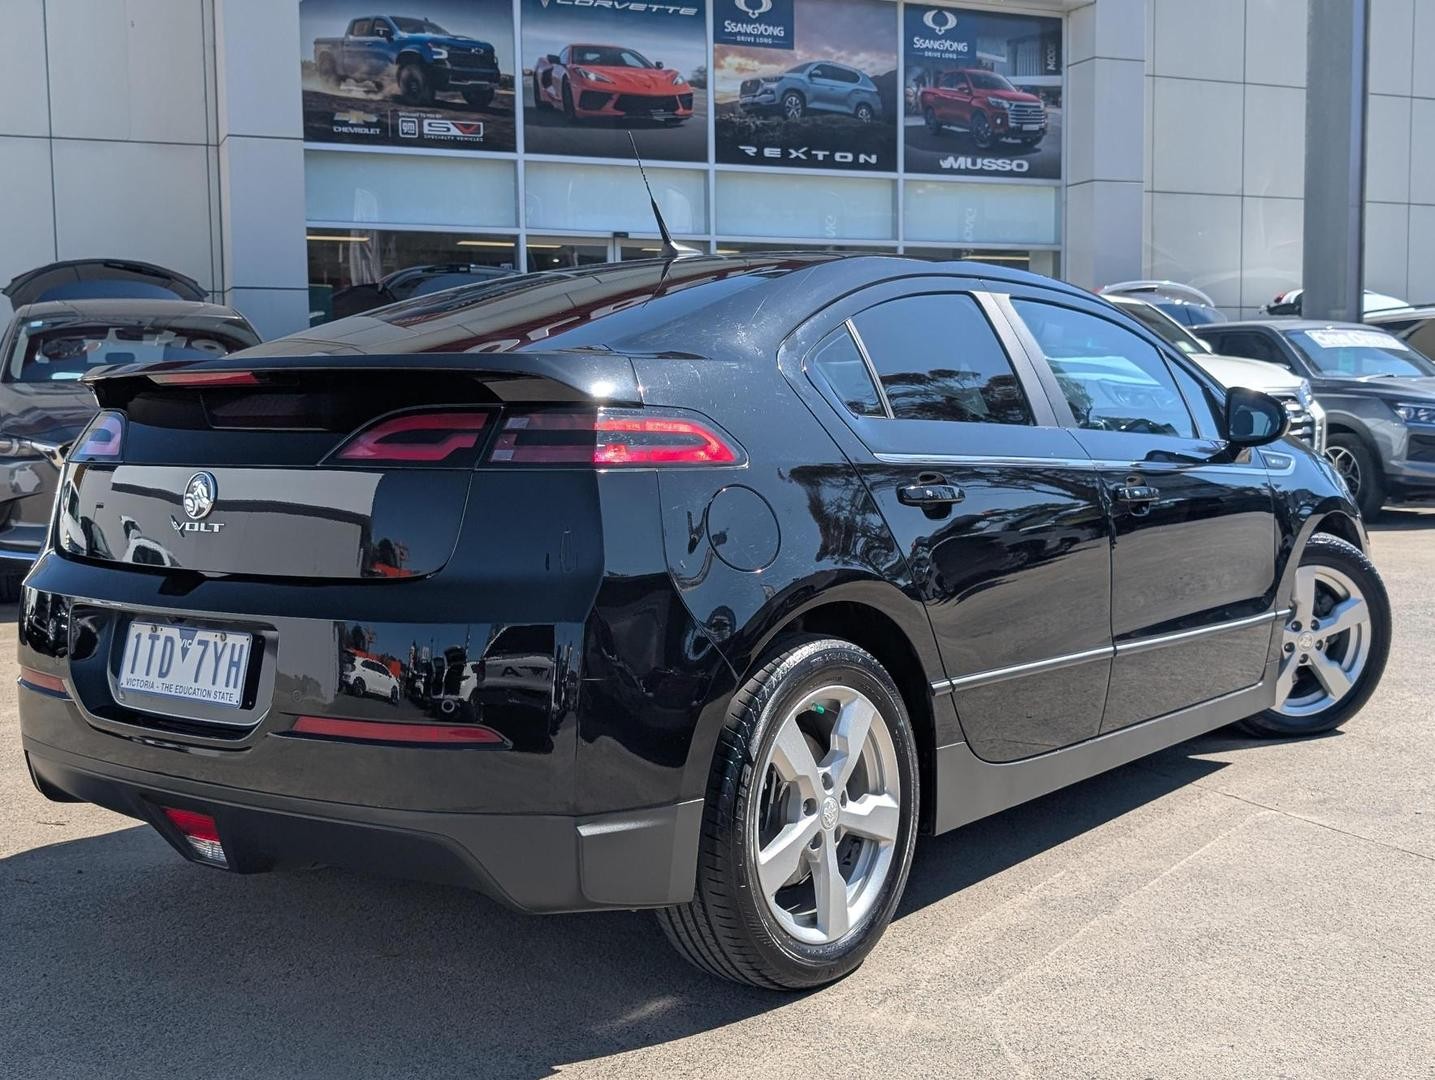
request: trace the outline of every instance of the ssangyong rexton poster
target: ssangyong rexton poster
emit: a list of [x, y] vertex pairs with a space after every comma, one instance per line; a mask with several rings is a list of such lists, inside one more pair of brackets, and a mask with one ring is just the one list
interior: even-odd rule
[[515, 151], [516, 147], [514, 92], [514, 36], [512, 0], [398, 0], [393, 5], [363, 3], [358, 0], [300, 0], [304, 132], [306, 141], [455, 150]]
[[645, 159], [696, 162], [707, 158], [707, 52], [705, 36], [706, 0], [622, 2], [615, 0], [522, 0], [522, 51], [525, 146], [526, 153], [631, 159], [630, 131]]
[[865, 171], [897, 170], [897, 7], [886, 0], [713, 0], [716, 160], [720, 163]]
[[905, 6], [904, 25], [905, 71], [904, 104], [905, 169], [910, 173], [981, 176], [996, 179], [1021, 178], [1059, 179], [1062, 174], [1061, 147], [1063, 50], [1060, 19], [910, 3]]

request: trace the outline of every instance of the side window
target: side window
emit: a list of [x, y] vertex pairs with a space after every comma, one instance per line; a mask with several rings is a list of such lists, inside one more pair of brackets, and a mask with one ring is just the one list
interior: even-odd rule
[[886, 413], [866, 363], [845, 325], [824, 339], [814, 351], [809, 361], [809, 369], [823, 379], [851, 413], [858, 416], [885, 417]]
[[1213, 348], [1227, 355], [1253, 359], [1277, 364], [1289, 368], [1290, 364], [1280, 351], [1278, 346], [1262, 333], [1257, 331], [1238, 331], [1220, 334], [1212, 339]]
[[1417, 351], [1428, 357], [1435, 355], [1435, 318], [1423, 322], [1416, 327], [1406, 338], [1407, 343]]
[[1033, 335], [1051, 367], [1079, 425], [1084, 428], [1191, 438], [1195, 435], [1193, 421], [1165, 359], [1152, 345], [1116, 324], [1087, 313], [1047, 303], [1015, 299], [1012, 304]]
[[352, 36], [359, 37], [368, 37], [373, 35], [373, 23], [371, 19], [356, 20], [351, 31]]
[[833, 78], [844, 83], [855, 84], [860, 82], [860, 75], [856, 72], [850, 69], [842, 68], [832, 68], [831, 73]]
[[1221, 418], [1224, 413], [1224, 398], [1218, 401], [1197, 378], [1177, 364], [1171, 364], [1170, 369], [1196, 422], [1197, 434], [1204, 438], [1221, 439], [1223, 423]]
[[977, 303], [969, 296], [953, 293], [912, 296], [885, 302], [857, 315], [851, 320], [876, 371], [894, 418], [1031, 425], [1034, 421], [1027, 398], [1004, 350]]
[[825, 79], [830, 77], [828, 68], [824, 65], [819, 64], [810, 69], [810, 77], [817, 79]]

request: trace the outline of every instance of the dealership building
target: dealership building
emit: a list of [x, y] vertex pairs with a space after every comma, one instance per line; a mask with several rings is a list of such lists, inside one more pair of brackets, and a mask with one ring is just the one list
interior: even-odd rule
[[[895, 0], [189, 0], [6, 0], [10, 50], [0, 73], [0, 280], [55, 259], [106, 256], [145, 259], [184, 272], [247, 315], [266, 337], [294, 331], [332, 312], [335, 294], [414, 264], [478, 264], [536, 270], [652, 256], [657, 235], [633, 146], [674, 235], [695, 247], [720, 252], [812, 248], [988, 260], [1058, 275], [1084, 286], [1150, 276], [1198, 284], [1232, 315], [1253, 314], [1278, 292], [1301, 283], [1307, 0], [1037, 0], [919, 4]], [[1435, 69], [1414, 61], [1435, 54], [1435, 2], [1371, 0], [1366, 236], [1366, 287], [1417, 301], [1435, 301]]]

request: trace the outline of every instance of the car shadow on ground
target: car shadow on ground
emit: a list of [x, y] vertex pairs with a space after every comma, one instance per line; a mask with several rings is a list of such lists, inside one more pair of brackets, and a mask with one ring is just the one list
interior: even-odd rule
[[[0, 908], [5, 914], [7, 993], [0, 1005], [0, 1073], [8, 1077], [154, 1075], [211, 1075], [340, 1077], [421, 1076], [546, 1077], [568, 1064], [668, 1042], [779, 1008], [793, 998], [717, 982], [681, 963], [646, 912], [529, 918], [462, 890], [393, 881], [327, 869], [238, 877], [184, 863], [146, 827], [31, 849], [0, 861]], [[947, 835], [923, 839], [899, 918], [1202, 778], [1223, 765], [1191, 757], [1205, 749], [1199, 740], [1164, 755], [1159, 771], [1135, 764]]]
[[1435, 503], [1422, 509], [1414, 507], [1398, 509], [1384, 509], [1377, 520], [1367, 522], [1367, 530], [1373, 533], [1420, 529], [1435, 529]]

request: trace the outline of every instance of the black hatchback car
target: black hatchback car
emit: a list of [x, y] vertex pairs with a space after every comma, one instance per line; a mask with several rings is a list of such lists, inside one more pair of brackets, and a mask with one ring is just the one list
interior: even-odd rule
[[[1328, 464], [1288, 438], [1280, 403], [1248, 389], [1224, 393], [1196, 367], [1103, 301], [1052, 280], [993, 267], [870, 256], [690, 257], [534, 275], [427, 296], [215, 361], [116, 368], [88, 379], [103, 409], [68, 462], [49, 549], [27, 580], [21, 613], [21, 721], [33, 783], [51, 799], [90, 801], [148, 821], [188, 859], [241, 872], [317, 861], [466, 884], [529, 912], [651, 907], [678, 950], [711, 973], [767, 987], [818, 986], [855, 968], [894, 914], [919, 832], [948, 830], [1227, 723], [1279, 737], [1326, 731], [1348, 720], [1376, 688], [1389, 650], [1390, 610], [1358, 513]], [[164, 566], [128, 559], [127, 533], [164, 548]]]

